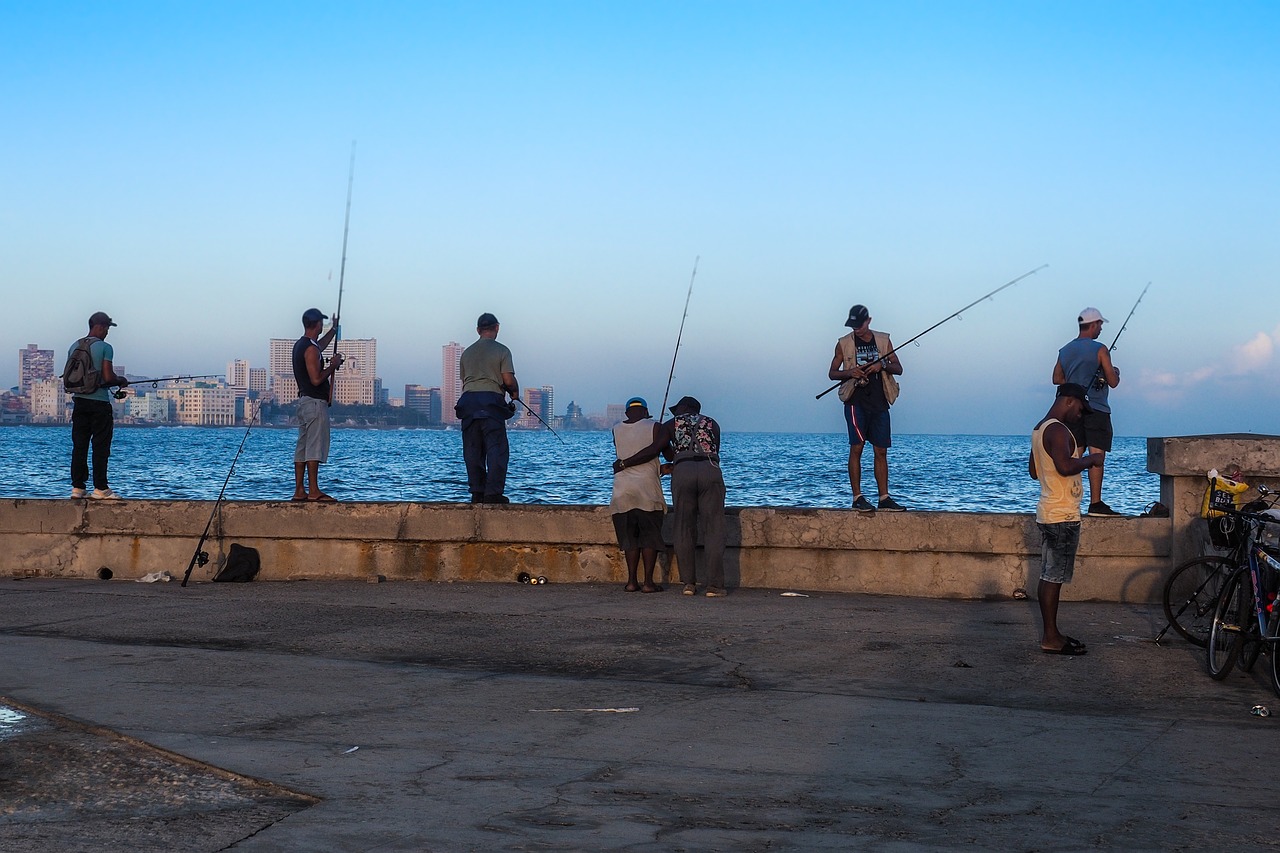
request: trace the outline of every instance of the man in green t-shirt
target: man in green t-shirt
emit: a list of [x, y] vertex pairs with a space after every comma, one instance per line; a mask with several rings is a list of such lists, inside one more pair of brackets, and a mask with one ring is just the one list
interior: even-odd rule
[[472, 503], [506, 504], [510, 501], [503, 495], [509, 460], [509, 448], [505, 424], [515, 413], [519, 390], [510, 350], [496, 340], [500, 327], [496, 317], [486, 311], [477, 320], [478, 340], [465, 349], [459, 361], [463, 391], [454, 409], [461, 422], [464, 457]]
[[[97, 389], [73, 394], [71, 475], [72, 487], [71, 498], [116, 499], [120, 497], [109, 487], [107, 471], [113, 435], [114, 421], [109, 386], [128, 386], [128, 380], [116, 374], [113, 368], [114, 351], [106, 341], [110, 328], [118, 325], [104, 312], [96, 312], [88, 319], [88, 335], [71, 346], [68, 352], [69, 359], [83, 341], [87, 341], [94, 369], [100, 374]], [[87, 492], [90, 476], [89, 453], [92, 446], [92, 492]]]

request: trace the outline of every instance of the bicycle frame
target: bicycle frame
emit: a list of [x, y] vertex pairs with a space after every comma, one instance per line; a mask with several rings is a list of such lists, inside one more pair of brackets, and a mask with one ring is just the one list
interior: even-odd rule
[[1249, 523], [1250, 527], [1248, 536], [1247, 563], [1253, 592], [1254, 612], [1259, 631], [1259, 637], [1263, 643], [1275, 644], [1280, 638], [1280, 603], [1278, 603], [1276, 590], [1268, 591], [1263, 583], [1263, 566], [1269, 568], [1272, 572], [1280, 573], [1280, 555], [1272, 554], [1259, 540], [1259, 531], [1264, 521], [1254, 517]]

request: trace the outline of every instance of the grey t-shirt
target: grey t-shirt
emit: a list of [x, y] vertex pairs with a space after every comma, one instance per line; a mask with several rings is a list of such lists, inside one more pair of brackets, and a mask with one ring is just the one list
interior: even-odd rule
[[463, 383], [463, 392], [478, 392], [482, 391], [502, 393], [502, 373], [515, 373], [510, 349], [494, 339], [482, 337], [465, 349], [460, 359], [460, 371]]

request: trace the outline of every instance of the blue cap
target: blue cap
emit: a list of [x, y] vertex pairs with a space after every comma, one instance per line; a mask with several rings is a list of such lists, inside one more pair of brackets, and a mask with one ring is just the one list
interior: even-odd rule
[[329, 318], [328, 315], [323, 314], [318, 308], [310, 308], [305, 311], [302, 316], [302, 323], [308, 327]]
[[628, 400], [625, 405], [625, 409], [628, 410], [634, 406], [640, 406], [649, 409], [645, 399], [637, 396], [638, 397], [633, 397]]

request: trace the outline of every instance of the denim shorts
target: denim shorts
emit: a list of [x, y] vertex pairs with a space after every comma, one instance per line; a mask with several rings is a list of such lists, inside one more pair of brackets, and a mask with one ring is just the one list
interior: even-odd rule
[[870, 442], [874, 447], [887, 448], [891, 447], [891, 423], [889, 410], [878, 411], [869, 411], [863, 406], [853, 402], [844, 404], [845, 419], [851, 448]]
[[1037, 523], [1042, 539], [1042, 566], [1040, 578], [1042, 581], [1059, 584], [1069, 583], [1073, 579], [1074, 565], [1078, 547], [1081, 525], [1079, 521], [1048, 524]]

